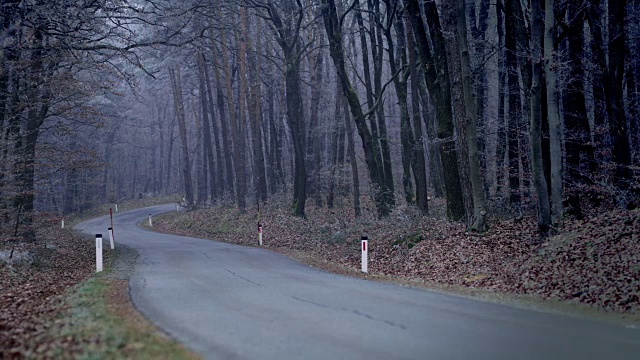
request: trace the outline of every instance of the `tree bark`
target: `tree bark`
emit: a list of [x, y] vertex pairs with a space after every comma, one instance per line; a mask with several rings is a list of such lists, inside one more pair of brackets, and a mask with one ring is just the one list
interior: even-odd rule
[[512, 206], [519, 209], [521, 201], [521, 192], [520, 181], [522, 177], [520, 170], [520, 147], [519, 143], [520, 137], [519, 124], [522, 123], [522, 102], [518, 74], [518, 68], [519, 64], [517, 56], [518, 52], [517, 41], [517, 24], [515, 11], [521, 6], [519, 0], [505, 0], [505, 33], [506, 61], [508, 84], [509, 91], [508, 96], [509, 112], [507, 128], [507, 144], [509, 184], [509, 201]]
[[417, 0], [404, 0], [406, 10], [410, 16], [413, 31], [425, 74], [425, 80], [434, 104], [438, 124], [437, 129], [438, 138], [440, 143], [440, 155], [443, 167], [444, 182], [447, 201], [447, 218], [457, 221], [463, 219], [465, 215], [460, 175], [458, 165], [458, 156], [454, 136], [454, 126], [451, 105], [451, 91], [449, 85], [449, 78], [445, 46], [435, 1], [425, 3], [425, 11], [427, 22], [430, 27], [430, 33], [433, 44], [433, 51], [430, 47], [425, 22], [422, 17], [419, 5]]
[[473, 204], [473, 216], [470, 222], [470, 230], [478, 232], [483, 232], [487, 230], [486, 219], [486, 204], [484, 190], [484, 183], [480, 167], [480, 156], [478, 147], [477, 126], [477, 121], [478, 115], [474, 93], [473, 79], [468, 42], [465, 0], [456, 0], [456, 8], [454, 9], [456, 13], [456, 28], [457, 38], [459, 42], [460, 56], [460, 68], [463, 85], [464, 109], [464, 120], [463, 120], [467, 143], [469, 159], [469, 173], [472, 190]]
[[[208, 92], [207, 92], [205, 72], [206, 65], [203, 53], [198, 53], [199, 84], [200, 88], [200, 97], [202, 109], [203, 129], [203, 139], [206, 167], [208, 171], [209, 186], [211, 190], [211, 197], [213, 201], [217, 196], [216, 175], [212, 142], [211, 128], [208, 114], [213, 112], [213, 109], [209, 109], [209, 102], [207, 96]], [[215, 118], [211, 117], [211, 122], [215, 122]]]
[[562, 202], [563, 198], [562, 163], [562, 147], [561, 126], [559, 112], [557, 84], [557, 76], [556, 49], [554, 45], [556, 37], [554, 33], [555, 20], [554, 11], [554, 0], [545, 0], [545, 24], [544, 47], [544, 57], [545, 63], [544, 67], [547, 91], [546, 93], [547, 97], [550, 146], [550, 161], [551, 211], [552, 223], [557, 224], [563, 219], [563, 206]]
[[[542, 50], [544, 37], [543, 14], [541, 0], [532, 0], [531, 4], [532, 6], [531, 38], [533, 69], [531, 94], [530, 141], [532, 148], [532, 169], [535, 189], [538, 200], [538, 226], [541, 234], [547, 235], [551, 226], [551, 216], [547, 186], [544, 172], [542, 152], [542, 94], [541, 87], [544, 86], [542, 79], [543, 69], [543, 61]], [[546, 11], [553, 12], [553, 6]]]
[[[210, 116], [212, 131], [211, 135], [214, 141], [216, 157], [215, 164], [215, 169], [210, 167], [210, 172], [212, 180], [211, 184], [212, 188], [212, 201], [215, 201], [219, 197], [223, 196], [225, 191], [225, 183], [223, 180], [224, 172], [223, 159], [225, 156], [222, 149], [219, 138], [219, 134], [220, 134], [216, 117], [212, 88], [209, 72], [204, 53], [202, 53], [203, 63], [203, 69], [205, 77], [206, 88], [208, 104], [208, 108]], [[214, 193], [213, 186], [215, 186], [215, 191]]]
[[[393, 79], [400, 112], [401, 155], [403, 170], [403, 188], [407, 204], [415, 204], [417, 199], [414, 199], [411, 166], [418, 163], [414, 159], [414, 150], [416, 146], [408, 108], [407, 93], [407, 83], [406, 76], [398, 76]], [[387, 41], [390, 68], [392, 73], [397, 73], [399, 66], [403, 67], [407, 65], [406, 45], [404, 39], [404, 32], [401, 26], [401, 20], [395, 22], [395, 26], [398, 46], [397, 50], [398, 58], [396, 58], [394, 42], [391, 33], [391, 25], [395, 19], [387, 19], [387, 23], [389, 27], [385, 29], [385, 34]], [[388, 16], [392, 16], [393, 11], [388, 11]], [[415, 63], [413, 63], [413, 69], [415, 72]], [[420, 210], [426, 211], [426, 207]], [[425, 206], [425, 202], [421, 205]]]
[[185, 118], [184, 104], [183, 102], [180, 70], [178, 66], [174, 68], [170, 68], [170, 75], [173, 92], [175, 111], [179, 129], [179, 134], [182, 146], [183, 162], [182, 167], [185, 195], [186, 206], [189, 207], [194, 205], [194, 198], [190, 166], [191, 163], [189, 154], [186, 129]]
[[[252, 84], [250, 89], [251, 115], [250, 123], [251, 127], [254, 158], [255, 188], [256, 198], [263, 202], [267, 200], [268, 196], [265, 161], [263, 146], [262, 124], [263, 120], [262, 103], [261, 76], [261, 57], [262, 43], [260, 18], [258, 18], [257, 28], [258, 30], [256, 35], [257, 43], [249, 64], [250, 66], [249, 70]], [[250, 37], [247, 38], [249, 46], [251, 47]]]
[[292, 210], [296, 216], [305, 217], [305, 208], [307, 188], [307, 174], [305, 154], [305, 130], [303, 104], [300, 86], [300, 73], [299, 34], [300, 28], [296, 25], [301, 23], [304, 11], [298, 2], [295, 7], [292, 1], [288, 0], [284, 4], [284, 8], [287, 13], [283, 16], [273, 2], [269, 6], [269, 14], [277, 32], [277, 41], [283, 52], [285, 64], [285, 80], [287, 117], [293, 144], [294, 160], [294, 195]]
[[[591, 142], [591, 134], [587, 112], [585, 94], [583, 61], [584, 55], [584, 18], [582, 6], [574, 2], [567, 2], [567, 18], [571, 21], [566, 29], [567, 36], [569, 71], [563, 98], [566, 161], [567, 169], [567, 180], [576, 184], [587, 184], [591, 182], [590, 177], [595, 171], [595, 161], [593, 148]], [[580, 193], [576, 191], [568, 194], [567, 205], [567, 211], [578, 218], [582, 218], [580, 199]]]
[[380, 217], [388, 216], [393, 206], [388, 194], [391, 190], [384, 178], [384, 170], [382, 157], [380, 151], [375, 151], [379, 148], [379, 144], [374, 138], [366, 123], [366, 117], [361, 107], [359, 97], [352, 87], [351, 82], [347, 75], [344, 52], [341, 25], [338, 19], [336, 7], [334, 0], [322, 0], [323, 7], [322, 13], [330, 47], [330, 51], [343, 92], [346, 97], [359, 134], [362, 140], [365, 159], [373, 187], [374, 197], [378, 214]]
[[[225, 169], [226, 191], [230, 194], [232, 198], [235, 197], [235, 179], [234, 168], [235, 144], [232, 140], [234, 136], [233, 129], [235, 129], [235, 109], [231, 84], [231, 71], [229, 67], [229, 61], [226, 54], [226, 41], [221, 45], [219, 55], [217, 49], [214, 32], [210, 31], [213, 58], [221, 59], [225, 73], [224, 84], [223, 86], [222, 77], [218, 66], [214, 66], [214, 71], [217, 87], [217, 104], [220, 115], [222, 142], [224, 149]], [[227, 119], [225, 109], [225, 93], [227, 97], [227, 105], [229, 116]]]
[[629, 140], [624, 108], [624, 86], [623, 82], [625, 69], [625, 28], [627, 0], [608, 0], [608, 26], [609, 34], [608, 57], [608, 91], [606, 91], [609, 101], [607, 101], [607, 112], [609, 116], [609, 131], [613, 147], [613, 157], [616, 167], [614, 183], [621, 189], [625, 190], [629, 188], [631, 177], [631, 172], [629, 168], [631, 164], [631, 156]]

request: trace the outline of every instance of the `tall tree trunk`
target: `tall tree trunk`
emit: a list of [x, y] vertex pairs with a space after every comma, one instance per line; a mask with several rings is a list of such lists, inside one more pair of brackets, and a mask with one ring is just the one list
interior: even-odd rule
[[204, 143], [202, 119], [200, 107], [195, 99], [192, 98], [191, 104], [196, 128], [196, 136], [194, 149], [192, 155], [194, 163], [193, 165], [196, 176], [197, 194], [196, 204], [199, 208], [206, 203], [208, 195], [208, 180], [206, 164], [207, 153], [207, 149]]
[[521, 192], [520, 181], [522, 177], [520, 170], [520, 128], [519, 126], [522, 122], [522, 106], [519, 81], [518, 76], [518, 53], [516, 27], [518, 26], [515, 17], [516, 9], [521, 6], [519, 0], [505, 0], [505, 13], [506, 17], [505, 28], [506, 63], [509, 93], [508, 94], [509, 112], [507, 130], [507, 142], [509, 185], [509, 201], [512, 206], [519, 208], [521, 200]]
[[[532, 86], [531, 90], [530, 141], [532, 148], [532, 169], [535, 189], [538, 200], [538, 224], [541, 234], [548, 234], [551, 224], [551, 216], [547, 184], [544, 173], [542, 150], [542, 94], [541, 87], [544, 86], [543, 81], [543, 58], [542, 50], [544, 38], [543, 14], [541, 0], [532, 0], [531, 29], [531, 40], [533, 67]], [[546, 11], [553, 12], [553, 6]]]
[[[590, 177], [595, 171], [595, 161], [593, 148], [591, 142], [591, 134], [587, 112], [585, 94], [583, 61], [584, 55], [584, 18], [581, 5], [574, 2], [567, 2], [567, 16], [572, 22], [568, 25], [567, 36], [569, 63], [569, 72], [565, 90], [563, 107], [564, 111], [565, 145], [568, 180], [578, 184], [590, 184]], [[580, 202], [580, 195], [578, 191], [568, 194], [567, 205], [567, 211], [578, 218], [582, 218], [582, 214]]]
[[322, 91], [322, 71], [324, 58], [323, 53], [324, 34], [321, 34], [319, 42], [320, 46], [315, 56], [309, 55], [309, 62], [311, 77], [310, 117], [306, 148], [306, 151], [309, 157], [308, 162], [309, 182], [310, 194], [313, 198], [317, 208], [322, 206], [320, 169], [321, 171], [322, 135], [319, 126], [319, 108]]
[[[206, 65], [204, 55], [201, 51], [198, 55], [199, 83], [200, 91], [200, 97], [202, 109], [204, 153], [206, 154], [206, 166], [208, 170], [208, 176], [212, 201], [217, 197], [216, 175], [214, 159], [213, 145], [209, 115], [209, 114], [213, 114], [213, 108], [209, 109], [210, 100], [206, 97], [208, 93], [206, 84], [207, 80], [205, 74]], [[211, 116], [211, 122], [215, 123], [215, 117]]]
[[425, 3], [425, 11], [427, 22], [430, 27], [430, 33], [433, 47], [432, 51], [418, 2], [417, 0], [404, 0], [406, 11], [409, 13], [418, 50], [423, 64], [434, 64], [434, 66], [423, 66], [427, 86], [434, 104], [438, 123], [437, 132], [440, 143], [440, 155], [443, 167], [444, 180], [447, 199], [447, 218], [455, 220], [460, 220], [464, 218], [465, 214], [458, 164], [458, 156], [454, 136], [454, 126], [451, 105], [451, 90], [449, 86], [449, 78], [444, 40], [435, 1]]
[[[221, 55], [223, 62], [223, 66], [225, 70], [225, 84], [230, 126], [231, 131], [230, 138], [233, 139], [231, 143], [233, 147], [233, 155], [236, 184], [235, 189], [235, 196], [236, 204], [240, 210], [244, 211], [245, 206], [246, 184], [244, 154], [245, 156], [244, 135], [244, 131], [241, 132], [238, 118], [244, 119], [239, 112], [236, 114], [235, 102], [233, 100], [233, 92], [231, 80], [232, 74], [228, 56], [226, 49], [226, 43], [221, 48]], [[238, 103], [242, 100], [238, 98]]]
[[244, 212], [246, 208], [247, 182], [246, 169], [246, 126], [247, 120], [245, 111], [247, 95], [247, 72], [245, 67], [247, 63], [246, 59], [247, 47], [247, 23], [246, 8], [240, 5], [240, 30], [235, 32], [236, 38], [236, 44], [239, 44], [238, 55], [238, 76], [239, 80], [238, 97], [238, 114], [236, 123], [235, 142], [238, 146], [234, 148], [236, 172], [236, 184], [237, 188], [236, 195], [236, 200], [238, 208]]
[[[474, 71], [475, 75], [475, 91], [477, 100], [476, 104], [477, 112], [478, 148], [480, 155], [480, 168], [486, 171], [487, 167], [486, 150], [485, 128], [486, 108], [487, 71], [485, 66], [486, 50], [487, 45], [486, 34], [489, 24], [489, 11], [492, 4], [490, 0], [480, 0], [479, 12], [476, 17], [476, 7], [473, 3], [469, 6], [471, 25], [471, 30], [475, 47], [475, 53], [476, 63]], [[485, 174], [484, 181], [485, 194], [488, 194], [488, 178]]]
[[[163, 108], [163, 115], [159, 118], [158, 125], [159, 134], [160, 140], [160, 146], [159, 163], [157, 176], [158, 180], [158, 192], [161, 194], [165, 194], [164, 170], [165, 168], [165, 135], [164, 124], [167, 118], [167, 108], [166, 104]], [[104, 198], [107, 199], [106, 190]]]
[[379, 136], [380, 148], [382, 152], [382, 161], [384, 172], [384, 180], [388, 189], [385, 195], [387, 197], [386, 201], [393, 206], [395, 205], [395, 192], [391, 158], [384, 106], [384, 102], [381, 101], [383, 96], [382, 81], [383, 61], [384, 57], [383, 48], [383, 42], [380, 23], [383, 19], [380, 19], [380, 9], [379, 0], [368, 0], [369, 16], [370, 25], [369, 32], [371, 44], [372, 57], [374, 65], [374, 88], [375, 100], [378, 104], [375, 110], [377, 118], [377, 125], [379, 132]]
[[388, 194], [391, 190], [384, 178], [384, 170], [381, 153], [375, 149], [379, 149], [379, 143], [373, 136], [367, 125], [366, 116], [361, 107], [358, 95], [354, 90], [347, 74], [343, 44], [343, 40], [341, 28], [341, 24], [338, 19], [336, 6], [334, 0], [322, 0], [323, 7], [322, 13], [330, 47], [330, 51], [343, 92], [347, 98], [348, 103], [358, 131], [363, 143], [363, 148], [369, 174], [374, 189], [374, 198], [379, 216], [388, 216], [393, 206]]
[[352, 124], [349, 114], [347, 101], [344, 95], [340, 97], [343, 105], [343, 111], [345, 123], [347, 142], [347, 150], [352, 172], [353, 198], [354, 215], [357, 217], [361, 216], [360, 197], [359, 175], [356, 156], [355, 152], [354, 135]]
[[329, 164], [330, 170], [329, 186], [327, 200], [327, 207], [330, 209], [334, 207], [336, 174], [339, 163], [339, 148], [340, 138], [344, 136], [344, 120], [341, 112], [342, 106], [342, 97], [341, 88], [339, 82], [336, 82], [335, 105], [334, 117], [335, 121], [335, 129], [332, 135]]
[[[228, 130], [233, 131], [235, 124], [235, 109], [233, 101], [231, 87], [230, 70], [226, 54], [225, 43], [220, 47], [222, 49], [218, 55], [214, 32], [211, 30], [211, 50], [214, 58], [222, 59], [225, 75], [224, 84], [223, 86], [222, 77], [218, 66], [214, 66], [214, 71], [217, 88], [217, 104], [220, 115], [220, 120], [222, 140], [224, 151], [226, 191], [234, 198], [235, 186], [234, 165], [233, 161], [235, 145], [232, 141], [233, 133], [229, 135]], [[225, 110], [224, 97], [225, 90], [227, 97], [227, 104], [229, 112], [229, 118], [227, 119]]]
[[[420, 107], [419, 78], [414, 54], [411, 54], [409, 67], [410, 71], [411, 87], [412, 118], [413, 122], [415, 141], [413, 147], [412, 166], [416, 188], [416, 203], [419, 209], [424, 213], [428, 213], [428, 203], [427, 180], [425, 152], [424, 137], [422, 126]], [[436, 186], [441, 186], [441, 164], [436, 160], [435, 165], [432, 171], [436, 173], [437, 182]], [[437, 151], [434, 151], [437, 157]]]
[[[225, 183], [223, 180], [224, 172], [223, 159], [224, 155], [222, 149], [219, 138], [219, 134], [220, 134], [216, 117], [212, 88], [209, 72], [204, 53], [202, 53], [203, 63], [203, 69], [205, 78], [208, 106], [211, 122], [211, 126], [213, 131], [211, 135], [215, 145], [215, 151], [216, 155], [215, 168], [211, 167], [209, 169], [211, 178], [212, 194], [212, 201], [215, 201], [218, 197], [223, 196], [225, 189]], [[214, 186], [216, 190], [214, 191]]]
[[180, 140], [181, 140], [183, 157], [183, 176], [185, 195], [186, 206], [192, 206], [194, 203], [193, 184], [191, 176], [190, 164], [191, 164], [188, 147], [185, 117], [184, 104], [182, 94], [182, 87], [181, 83], [180, 70], [177, 65], [174, 69], [170, 68], [170, 76], [174, 100], [175, 112], [178, 123]]
[[294, 197], [292, 206], [295, 216], [305, 217], [305, 208], [307, 188], [307, 174], [305, 154], [305, 129], [303, 103], [300, 86], [300, 63], [299, 34], [300, 28], [296, 25], [301, 23], [303, 16], [303, 10], [300, 3], [295, 4], [288, 0], [284, 4], [284, 17], [280, 12], [279, 8], [272, 2], [269, 6], [269, 14], [277, 32], [277, 40], [283, 52], [285, 64], [285, 81], [287, 116], [292, 140], [295, 164], [294, 169]]
[[545, 24], [544, 47], [544, 56], [545, 64], [544, 68], [546, 81], [547, 98], [550, 145], [550, 165], [551, 209], [552, 223], [557, 224], [563, 219], [563, 206], [562, 202], [563, 196], [562, 165], [562, 147], [561, 126], [559, 112], [557, 84], [557, 69], [555, 41], [556, 37], [554, 33], [555, 20], [554, 11], [554, 0], [545, 0]]
[[602, 149], [596, 153], [598, 163], [602, 163], [610, 161], [610, 157], [609, 153], [610, 143], [607, 125], [607, 111], [608, 98], [606, 94], [608, 90], [609, 84], [605, 75], [608, 74], [606, 54], [604, 48], [604, 40], [603, 29], [605, 26], [602, 15], [605, 11], [600, 0], [594, 0], [589, 2], [588, 13], [588, 20], [591, 38], [591, 52], [593, 57], [592, 76], [591, 80], [594, 99], [594, 107], [593, 111], [594, 119], [594, 144], [597, 149]]
[[[429, 155], [428, 159], [429, 165], [429, 175], [434, 191], [434, 196], [440, 198], [445, 197], [445, 190], [443, 168], [439, 151], [439, 145], [436, 132], [436, 125], [430, 103], [429, 96], [423, 77], [416, 68], [415, 77], [411, 81], [416, 83], [418, 88], [419, 98], [420, 105], [422, 109], [422, 119], [425, 126], [425, 132], [428, 140], [426, 147]], [[407, 18], [406, 24], [407, 34], [407, 38], [414, 40], [411, 28], [411, 24]], [[413, 49], [414, 54], [409, 55], [415, 56], [416, 49], [414, 44]]]
[[631, 154], [623, 101], [624, 93], [624, 87], [623, 83], [625, 67], [625, 28], [627, 0], [608, 0], [608, 26], [609, 34], [608, 57], [608, 78], [609, 88], [606, 93], [609, 99], [607, 103], [607, 112], [609, 116], [609, 131], [613, 147], [613, 159], [616, 165], [615, 184], [622, 189], [628, 189], [631, 178], [631, 172], [629, 168], [631, 164]]
[[[405, 76], [396, 76], [393, 80], [399, 105], [400, 113], [401, 154], [403, 170], [403, 187], [407, 204], [415, 204], [417, 199], [414, 200], [414, 195], [412, 183], [412, 178], [411, 167], [414, 162], [414, 150], [416, 146], [408, 108], [407, 95], [407, 84]], [[406, 48], [404, 38], [404, 32], [400, 21], [396, 21], [395, 25], [398, 47], [397, 51], [398, 57], [396, 60], [395, 48], [391, 32], [391, 26], [385, 29], [385, 34], [387, 41], [390, 68], [392, 73], [398, 73], [398, 66], [407, 66], [407, 61]], [[387, 19], [387, 24], [391, 24], [394, 19]], [[387, 16], [392, 16], [394, 12], [389, 11]], [[415, 70], [415, 63], [413, 63], [413, 70]], [[427, 209], [420, 209], [424, 211]]]
[[461, 74], [464, 100], [464, 113], [463, 122], [466, 135], [469, 160], [469, 173], [472, 190], [473, 204], [473, 216], [470, 222], [470, 230], [478, 232], [483, 232], [487, 230], [486, 219], [486, 204], [484, 190], [484, 183], [480, 167], [480, 157], [478, 145], [477, 126], [477, 118], [478, 116], [474, 94], [473, 78], [468, 43], [465, 0], [456, 0], [456, 8], [451, 9], [452, 13], [456, 14], [456, 22], [455, 26], [460, 54], [460, 70]]
[[177, 114], [174, 114], [173, 120], [170, 125], [169, 142], [169, 147], [167, 153], [166, 177], [166, 190], [165, 194], [169, 194], [173, 191], [173, 187], [171, 182], [171, 178], [172, 170], [171, 172], [173, 161], [173, 149], [175, 138], [174, 139], [175, 122], [177, 119]]
[[497, 29], [498, 41], [498, 109], [496, 146], [495, 169], [495, 181], [496, 195], [499, 199], [503, 190], [505, 169], [504, 168], [504, 161], [507, 145], [507, 135], [505, 129], [505, 104], [507, 97], [507, 77], [504, 41], [505, 36], [504, 25], [504, 7], [502, 1], [498, 0], [496, 8]]
[[[258, 18], [258, 24], [256, 25], [258, 30], [256, 35], [257, 41], [253, 56], [251, 57], [250, 66], [251, 79], [252, 83], [250, 92], [251, 106], [251, 117], [250, 121], [252, 136], [252, 142], [254, 157], [255, 186], [256, 198], [264, 202], [268, 197], [265, 161], [264, 157], [262, 127], [263, 118], [262, 103], [261, 76], [261, 62], [262, 40], [261, 33], [260, 18]], [[247, 37], [249, 46], [251, 47], [251, 43]]]

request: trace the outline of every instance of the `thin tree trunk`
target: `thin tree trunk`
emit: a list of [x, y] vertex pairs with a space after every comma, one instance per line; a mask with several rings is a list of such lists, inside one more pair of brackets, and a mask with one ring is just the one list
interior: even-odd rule
[[237, 189], [236, 196], [237, 206], [243, 213], [246, 209], [247, 182], [246, 169], [246, 125], [247, 121], [245, 111], [247, 95], [247, 80], [246, 76], [247, 72], [245, 66], [247, 64], [246, 60], [247, 46], [247, 21], [246, 8], [240, 5], [240, 29], [236, 33], [236, 44], [239, 43], [238, 56], [238, 75], [239, 79], [238, 98], [238, 115], [236, 124], [235, 141], [239, 146], [234, 147], [236, 171], [237, 176], [236, 181]]
[[[572, 20], [567, 31], [568, 54], [569, 60], [569, 72], [563, 99], [565, 138], [565, 145], [567, 168], [567, 177], [569, 181], [578, 184], [587, 184], [591, 182], [590, 177], [595, 171], [595, 164], [594, 152], [591, 142], [591, 134], [587, 112], [585, 94], [583, 61], [584, 55], [584, 21], [580, 4], [569, 2], [567, 6], [567, 17]], [[582, 215], [579, 192], [570, 192], [567, 198], [567, 212], [581, 219]]]
[[333, 131], [331, 143], [329, 164], [330, 166], [330, 171], [329, 186], [327, 200], [327, 207], [331, 209], [334, 207], [335, 192], [336, 174], [337, 168], [339, 163], [338, 158], [340, 136], [344, 137], [344, 120], [341, 113], [342, 103], [342, 95], [339, 82], [336, 82], [335, 108], [334, 112], [335, 126], [336, 129]]
[[194, 171], [196, 175], [197, 194], [196, 205], [199, 207], [203, 206], [207, 200], [208, 186], [206, 162], [207, 154], [207, 150], [204, 143], [203, 130], [203, 123], [200, 108], [196, 100], [192, 98], [191, 105], [196, 128], [195, 146], [192, 154]]
[[171, 170], [173, 162], [173, 147], [175, 139], [174, 137], [175, 123], [178, 115], [174, 114], [174, 121], [172, 121], [170, 126], [169, 141], [169, 146], [167, 154], [166, 177], [166, 190], [165, 194], [171, 194], [172, 190], [171, 176], [172, 172]]
[[[202, 53], [203, 63], [203, 69], [205, 78], [208, 106], [211, 122], [211, 126], [213, 131], [211, 135], [214, 141], [216, 157], [215, 164], [215, 168], [212, 167], [209, 169], [212, 182], [211, 181], [212, 191], [212, 201], [215, 201], [218, 197], [223, 196], [225, 189], [225, 183], [223, 180], [224, 172], [223, 159], [224, 155], [222, 149], [219, 138], [219, 134], [220, 134], [216, 117], [212, 88], [209, 72], [204, 53]], [[214, 186], [216, 190], [214, 191]]]
[[[399, 50], [402, 54], [403, 62], [402, 60], [403, 67], [407, 62], [406, 49], [409, 49], [408, 55], [409, 79], [411, 82], [411, 95], [413, 130], [411, 134], [414, 139], [412, 147], [412, 155], [411, 162], [416, 188], [416, 203], [419, 209], [424, 213], [428, 213], [428, 202], [427, 179], [424, 138], [422, 127], [422, 121], [420, 109], [420, 97], [418, 69], [416, 63], [414, 36], [407, 16], [399, 14], [395, 22], [397, 38], [398, 38]], [[435, 173], [440, 170], [435, 167], [430, 170]], [[403, 79], [406, 89], [406, 75]], [[405, 23], [409, 25], [405, 28]], [[407, 41], [405, 45], [405, 37]]]
[[520, 170], [520, 148], [519, 143], [520, 137], [519, 124], [522, 123], [522, 106], [519, 81], [518, 77], [517, 36], [516, 32], [517, 22], [515, 18], [516, 7], [520, 7], [520, 0], [505, 0], [505, 9], [506, 19], [505, 28], [506, 62], [509, 94], [508, 92], [509, 113], [507, 129], [507, 142], [509, 185], [509, 201], [512, 206], [519, 209], [521, 200], [521, 192], [520, 181], [522, 177]]
[[[256, 35], [257, 41], [256, 47], [250, 63], [250, 69], [252, 84], [250, 89], [251, 115], [250, 123], [251, 127], [254, 159], [255, 186], [256, 198], [263, 202], [267, 200], [268, 196], [265, 161], [263, 147], [262, 124], [263, 120], [262, 103], [261, 78], [261, 59], [262, 41], [261, 32], [260, 19], [259, 17], [257, 26], [258, 30]], [[247, 36], [247, 42], [251, 48], [250, 38]]]
[[[216, 172], [214, 158], [211, 129], [209, 114], [213, 114], [213, 108], [209, 109], [210, 102], [207, 96], [208, 93], [206, 84], [207, 80], [205, 74], [206, 65], [204, 55], [201, 51], [198, 55], [199, 83], [200, 89], [200, 98], [202, 107], [203, 131], [204, 152], [206, 155], [206, 166], [208, 170], [208, 175], [212, 201], [217, 197]], [[211, 122], [215, 123], [215, 117], [211, 116]]]
[[[407, 95], [407, 85], [406, 78], [398, 76], [393, 79], [400, 110], [400, 119], [401, 153], [403, 172], [403, 187], [407, 204], [415, 204], [417, 199], [414, 199], [411, 168], [412, 164], [418, 164], [414, 159], [414, 150], [416, 146], [408, 108]], [[391, 72], [395, 74], [398, 72], [398, 66], [405, 66], [407, 63], [406, 48], [404, 38], [404, 32], [401, 26], [401, 21], [396, 21], [396, 30], [398, 49], [397, 48], [398, 60], [396, 57], [393, 39], [391, 33], [391, 27], [385, 29]], [[394, 19], [388, 19], [386, 23], [391, 24]], [[413, 63], [413, 69], [415, 72], [415, 63]], [[388, 16], [393, 14], [389, 11]], [[420, 210], [427, 211], [424, 208]]]
[[608, 0], [608, 28], [609, 32], [608, 59], [608, 80], [609, 88], [606, 93], [608, 97], [607, 106], [607, 112], [609, 116], [609, 131], [613, 147], [613, 159], [616, 165], [616, 169], [614, 182], [621, 190], [630, 188], [631, 172], [629, 168], [631, 164], [631, 153], [624, 109], [624, 87], [623, 83], [625, 66], [625, 34], [626, 8], [627, 0]]
[[313, 54], [309, 55], [310, 76], [311, 88], [309, 127], [307, 133], [306, 153], [309, 158], [307, 169], [309, 174], [309, 194], [313, 197], [316, 207], [322, 207], [321, 187], [321, 179], [320, 175], [321, 165], [321, 132], [319, 128], [319, 108], [321, 96], [323, 57], [323, 52], [324, 34], [321, 33], [319, 42], [320, 46], [315, 57]]
[[381, 31], [380, 20], [380, 15], [379, 0], [368, 0], [370, 27], [369, 31], [371, 43], [372, 58], [374, 65], [374, 87], [375, 101], [379, 103], [375, 110], [379, 135], [380, 148], [382, 152], [382, 163], [384, 171], [384, 180], [388, 189], [385, 195], [387, 197], [386, 201], [393, 206], [395, 206], [395, 191], [390, 151], [384, 106], [384, 102], [381, 101], [383, 96], [382, 81], [383, 61], [384, 57], [383, 48], [383, 41]]
[[345, 123], [347, 142], [347, 150], [351, 167], [352, 173], [353, 197], [353, 201], [354, 213], [356, 217], [361, 216], [360, 197], [359, 172], [358, 171], [357, 160], [355, 152], [355, 144], [353, 128], [349, 114], [347, 101], [345, 96], [341, 96], [341, 101], [343, 105], [343, 111]]
[[506, 55], [504, 45], [504, 7], [502, 1], [498, 0], [496, 8], [498, 47], [498, 107], [496, 147], [495, 168], [495, 180], [496, 196], [501, 199], [503, 191], [504, 175], [505, 171], [504, 166], [504, 159], [506, 151], [507, 137], [505, 129], [505, 103], [507, 98], [506, 85], [507, 76], [505, 60]]
[[[486, 39], [486, 33], [488, 29], [490, 16], [489, 11], [492, 5], [490, 0], [480, 0], [479, 12], [476, 17], [475, 4], [469, 6], [471, 23], [471, 30], [475, 46], [475, 56], [478, 64], [476, 69], [474, 69], [475, 77], [475, 89], [477, 101], [477, 112], [478, 146], [478, 150], [480, 154], [480, 168], [485, 170], [485, 175], [487, 169], [486, 148], [486, 125], [485, 120], [486, 116], [485, 112], [487, 81], [487, 73], [485, 63], [487, 42]], [[484, 176], [484, 185], [485, 193], [488, 194], [488, 176]]]

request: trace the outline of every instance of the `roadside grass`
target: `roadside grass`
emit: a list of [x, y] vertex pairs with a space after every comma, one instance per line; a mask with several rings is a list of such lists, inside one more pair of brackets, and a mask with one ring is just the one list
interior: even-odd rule
[[[132, 272], [136, 256], [133, 250], [120, 245], [114, 252], [107, 247], [103, 253], [105, 272], [95, 275], [95, 252], [92, 238], [72, 230], [74, 224], [90, 217], [108, 214], [109, 204], [100, 208], [65, 218], [65, 228], [61, 230], [59, 217], [45, 213], [39, 213], [34, 223], [36, 231], [36, 241], [23, 241], [19, 238], [0, 241], [0, 359], [198, 359], [196, 355], [163, 334], [139, 314], [131, 304], [128, 291], [128, 277]], [[159, 199], [145, 199], [119, 204], [120, 211], [170, 202], [176, 200], [172, 197]]]
[[64, 318], [62, 328], [57, 331], [60, 337], [74, 339], [75, 343], [80, 344], [75, 354], [55, 353], [54, 357], [66, 357], [70, 355], [77, 359], [198, 359], [199, 357], [175, 341], [162, 334], [139, 314], [130, 303], [129, 298], [127, 280], [108, 279], [104, 276], [93, 276], [71, 291], [64, 300], [68, 307], [68, 312]]

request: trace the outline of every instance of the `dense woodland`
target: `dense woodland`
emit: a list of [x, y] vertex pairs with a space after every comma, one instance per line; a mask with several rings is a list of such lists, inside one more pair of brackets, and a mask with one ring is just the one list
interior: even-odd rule
[[491, 217], [537, 216], [540, 233], [547, 234], [568, 216], [580, 218], [592, 208], [634, 207], [639, 194], [640, 134], [640, 5], [637, 0], [190, 0], [59, 0], [0, 0], [0, 228], [10, 236], [32, 238], [34, 217], [41, 212], [67, 213], [80, 211], [101, 203], [180, 193], [187, 207], [204, 207], [219, 203], [233, 204], [241, 210], [278, 196], [287, 196], [293, 214], [304, 218], [306, 208], [350, 204], [354, 217], [371, 210], [383, 218], [399, 207], [414, 206], [428, 216], [433, 199], [446, 199], [446, 217], [466, 223], [470, 230], [484, 232]]

